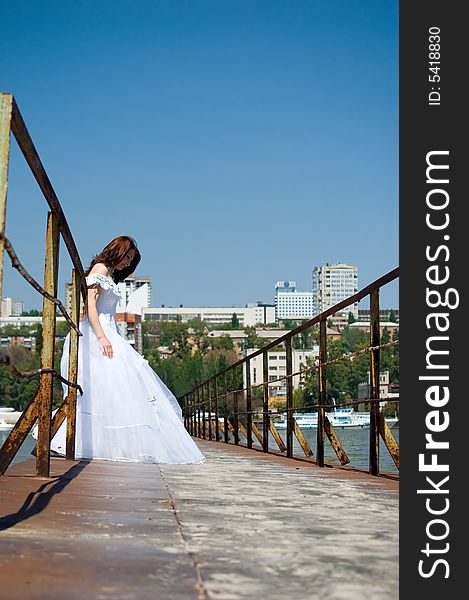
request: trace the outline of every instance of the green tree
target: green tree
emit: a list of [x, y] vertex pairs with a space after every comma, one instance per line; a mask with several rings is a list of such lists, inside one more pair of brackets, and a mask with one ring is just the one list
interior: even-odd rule
[[264, 339], [257, 335], [256, 328], [253, 326], [247, 326], [244, 330], [246, 337], [242, 345], [243, 350], [254, 348], [259, 348], [263, 347], [266, 343]]
[[348, 324], [351, 324], [355, 322], [356, 320], [354, 314], [350, 311], [348, 314]]
[[231, 325], [232, 329], [237, 329], [239, 326], [239, 319], [235, 312], [233, 312], [231, 320]]

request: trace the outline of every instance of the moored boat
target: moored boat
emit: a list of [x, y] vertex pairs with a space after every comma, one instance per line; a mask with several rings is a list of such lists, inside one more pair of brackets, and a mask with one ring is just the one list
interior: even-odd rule
[[[370, 414], [367, 412], [355, 412], [354, 407], [344, 407], [335, 409], [326, 413], [329, 421], [334, 428], [358, 428], [369, 427], [370, 423]], [[292, 413], [300, 429], [317, 428], [318, 422], [318, 415], [316, 411], [309, 413]], [[276, 429], [286, 429], [287, 425], [286, 420], [286, 415], [282, 413], [280, 421], [275, 422]], [[390, 425], [395, 424], [398, 420], [393, 418], [385, 420]]]

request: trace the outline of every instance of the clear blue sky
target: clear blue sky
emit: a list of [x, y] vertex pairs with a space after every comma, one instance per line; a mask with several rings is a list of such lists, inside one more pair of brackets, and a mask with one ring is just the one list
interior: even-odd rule
[[[143, 257], [137, 273], [153, 276], [153, 304], [224, 306], [241, 305], [258, 300], [272, 302], [276, 280], [296, 280], [299, 290], [310, 290], [313, 266], [342, 261], [358, 265], [360, 289], [398, 265], [398, 2], [393, 0], [181, 0], [49, 1], [14, 1], [3, 6], [0, 27], [0, 91], [13, 93], [66, 214], [85, 267], [93, 256], [116, 235], [129, 234], [136, 238]], [[14, 142], [11, 154], [6, 233], [28, 271], [42, 282], [46, 205]], [[3, 295], [25, 300], [26, 309], [42, 307], [42, 300], [11, 267], [6, 255]], [[398, 307], [398, 285], [382, 290], [382, 307]], [[62, 244], [59, 298], [70, 273], [70, 263]]]

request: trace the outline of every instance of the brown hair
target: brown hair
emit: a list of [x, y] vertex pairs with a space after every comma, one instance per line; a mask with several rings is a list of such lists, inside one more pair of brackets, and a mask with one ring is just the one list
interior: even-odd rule
[[85, 271], [85, 276], [87, 276], [95, 264], [99, 263], [103, 263], [109, 268], [113, 268], [123, 260], [129, 250], [133, 249], [135, 252], [134, 257], [129, 266], [121, 270], [114, 270], [112, 278], [116, 284], [123, 280], [134, 272], [141, 259], [141, 256], [134, 239], [129, 236], [118, 236], [111, 241], [98, 255], [94, 256], [89, 266]]

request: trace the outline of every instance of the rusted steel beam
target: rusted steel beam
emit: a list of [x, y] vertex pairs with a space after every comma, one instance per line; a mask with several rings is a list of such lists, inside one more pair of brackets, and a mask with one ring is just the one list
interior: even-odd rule
[[[36, 476], [49, 478], [50, 462], [51, 419], [53, 386], [53, 374], [41, 374], [38, 395], [38, 434], [36, 468]], [[56, 214], [49, 212], [47, 222], [45, 263], [44, 274], [44, 289], [50, 294], [56, 297], [57, 291], [58, 259], [59, 247], [59, 237], [58, 218]], [[41, 368], [53, 368], [54, 364], [55, 336], [56, 319], [55, 312], [55, 304], [44, 297], [42, 326], [43, 330], [43, 346], [41, 352]]]
[[35, 423], [37, 416], [37, 403], [36, 403], [38, 391], [29, 403], [20, 416], [13, 429], [11, 430], [0, 451], [0, 474], [4, 474]]
[[253, 421], [252, 424], [252, 431], [263, 448], [264, 444], [264, 439], [257, 426]]
[[[51, 439], [54, 437], [67, 416], [67, 411], [68, 395], [62, 402], [52, 418], [51, 425]], [[32, 456], [37, 456], [37, 443], [31, 452]]]
[[390, 428], [386, 422], [384, 417], [382, 413], [380, 413], [379, 418], [379, 427], [381, 436], [398, 471], [400, 467], [400, 453], [399, 446]]
[[292, 339], [288, 338], [285, 342], [286, 360], [286, 409], [287, 417], [286, 440], [286, 448], [287, 446], [286, 454], [290, 459], [293, 455], [293, 432], [294, 428], [293, 419], [293, 387], [292, 374], [293, 370], [292, 365]]
[[43, 296], [56, 304], [71, 328], [77, 329], [75, 323], [66, 310], [61, 301], [47, 293], [43, 288], [26, 270], [21, 263], [9, 240], [0, 233], [0, 241], [4, 242], [4, 247], [8, 254], [11, 260], [11, 266], [16, 269], [27, 282]]
[[293, 429], [296, 437], [306, 457], [310, 457], [313, 456], [313, 452], [306, 438], [297, 423], [296, 419], [293, 416]]
[[274, 423], [270, 418], [269, 423], [269, 429], [273, 436], [281, 452], [285, 452], [286, 450], [286, 446], [277, 429]]
[[252, 434], [253, 423], [252, 420], [252, 402], [251, 379], [250, 364], [250, 360], [248, 359], [245, 364], [246, 380], [246, 402], [247, 420], [246, 427], [247, 431], [246, 435], [247, 441], [247, 447], [252, 449], [252, 441], [253, 443]]
[[[75, 460], [76, 417], [77, 397], [77, 389], [69, 386], [68, 390], [66, 442], [66, 460]], [[76, 384], [78, 372], [78, 358], [79, 336], [75, 330], [71, 329], [69, 341], [69, 353], [68, 380]], [[76, 269], [72, 269], [71, 313], [76, 324], [79, 325], [80, 309], [80, 291], [79, 278]]]
[[[379, 402], [375, 401], [370, 404], [370, 429], [369, 462], [369, 472], [373, 475], [379, 475], [379, 429], [380, 407]], [[374, 289], [370, 295], [370, 346], [374, 347], [379, 346], [380, 338], [379, 315], [379, 289]], [[370, 351], [370, 397], [374, 399], [379, 399], [380, 395], [379, 376], [380, 378], [380, 350], [378, 348]]]
[[343, 447], [334, 429], [326, 414], [325, 419], [325, 431], [332, 446], [341, 464], [345, 465], [350, 463], [350, 460]]
[[82, 296], [85, 302], [87, 297], [85, 280], [83, 267], [74, 241], [72, 236], [64, 213], [30, 136], [14, 98], [12, 100], [12, 112], [11, 129], [24, 156], [51, 210], [58, 218], [59, 229], [73, 264], [80, 276]]
[[12, 116], [13, 98], [11, 94], [0, 94], [0, 237], [0, 299], [3, 298], [2, 292], [4, 254], [5, 229], [6, 211], [7, 193], [10, 147], [11, 118]]
[[238, 427], [239, 429], [246, 439], [247, 439], [248, 435], [248, 433], [247, 429], [240, 419], [238, 422]]
[[[326, 333], [327, 329], [327, 320], [320, 320], [319, 346], [320, 344], [319, 357], [318, 386], [318, 405], [325, 405], [327, 400], [326, 379], [326, 368], [324, 364], [327, 360], [327, 337]], [[321, 467], [325, 466], [324, 457], [324, 441], [325, 419], [325, 410], [322, 406], [318, 408], [318, 415], [316, 460], [316, 464]]]
[[268, 355], [266, 350], [263, 354], [263, 450], [265, 453], [269, 452], [269, 433], [270, 427], [269, 423], [270, 419], [269, 408], [269, 384], [268, 361]]

